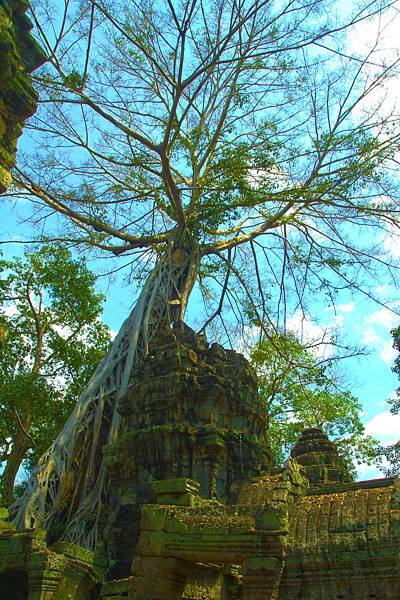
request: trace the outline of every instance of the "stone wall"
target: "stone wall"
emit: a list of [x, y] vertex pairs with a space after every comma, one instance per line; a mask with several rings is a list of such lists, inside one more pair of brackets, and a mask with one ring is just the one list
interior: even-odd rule
[[46, 540], [46, 532], [40, 528], [35, 530], [29, 529], [16, 531], [14, 526], [6, 520], [8, 515], [6, 509], [0, 509], [0, 599], [5, 600], [93, 600], [99, 597], [100, 584], [103, 579], [105, 565], [90, 552], [67, 542], [61, 542], [49, 547]]
[[25, 14], [29, 4], [24, 0], [0, 0], [0, 193], [4, 192], [11, 183], [10, 169], [14, 166], [15, 162], [17, 141], [22, 131], [23, 121], [33, 114], [36, 110], [38, 98], [30, 80], [29, 73], [45, 61], [45, 56], [41, 49], [30, 34], [33, 25]]
[[400, 525], [399, 482], [386, 477], [385, 479], [322, 487], [318, 490], [312, 490], [290, 509], [290, 527], [288, 555], [282, 579], [279, 600], [305, 599], [310, 600], [366, 600], [372, 598], [387, 600], [400, 597], [400, 566], [398, 558], [400, 547]]

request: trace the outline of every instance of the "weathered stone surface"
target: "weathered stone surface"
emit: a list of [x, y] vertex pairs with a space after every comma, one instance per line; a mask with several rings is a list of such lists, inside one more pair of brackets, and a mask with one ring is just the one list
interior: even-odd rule
[[[131, 593], [133, 598], [181, 598], [198, 589], [194, 598], [223, 598], [235, 580], [232, 570], [227, 571], [225, 566], [243, 564], [242, 584], [247, 598], [272, 599], [278, 589], [286, 552], [286, 530], [282, 530], [280, 519], [262, 518], [265, 511], [269, 518], [274, 510], [272, 506], [255, 506], [225, 505], [215, 500], [203, 500], [200, 505], [193, 507], [168, 505], [158, 506], [152, 504], [142, 506], [141, 534], [136, 548], [133, 570], [134, 577]], [[193, 582], [198, 565], [202, 565], [203, 575], [202, 580], [197, 574], [197, 586]], [[207, 571], [214, 585], [205, 586], [205, 578]], [[150, 572], [155, 576], [148, 579], [144, 574]], [[168, 586], [170, 596], [163, 595]], [[237, 588], [241, 584], [236, 576]], [[211, 562], [212, 567], [205, 568]]]
[[[200, 483], [200, 493], [203, 498], [214, 498], [224, 502], [233, 497], [236, 482], [255, 475], [271, 466], [271, 456], [266, 439], [266, 412], [258, 397], [256, 376], [248, 361], [235, 352], [225, 350], [216, 343], [209, 347], [206, 341], [186, 328], [162, 331], [155, 341], [147, 359], [134, 373], [132, 386], [120, 405], [120, 410], [127, 420], [126, 433], [118, 443], [106, 450], [110, 495], [112, 502], [106, 519], [104, 552], [117, 564], [111, 576], [125, 576], [129, 574], [131, 559], [139, 533], [140, 511], [143, 503], [155, 502], [154, 481], [180, 478], [193, 479]], [[195, 495], [189, 490], [181, 496], [183, 504], [194, 500]]]
[[158, 504], [171, 504], [187, 506], [196, 506], [201, 502], [199, 495], [200, 484], [194, 480], [183, 478], [179, 478], [175, 479], [168, 479], [155, 482], [153, 486], [154, 493]]
[[0, 597], [35, 600], [190, 600], [356, 600], [400, 598], [400, 481], [388, 478], [365, 482], [353, 482], [333, 443], [318, 429], [305, 430], [283, 469], [273, 469], [265, 431], [266, 415], [258, 400], [255, 375], [245, 359], [216, 345], [210, 347], [188, 329], [163, 332], [141, 368], [120, 408], [126, 419], [126, 433], [117, 445], [107, 450], [108, 499], [102, 517], [102, 558], [62, 540], [48, 547], [43, 530], [17, 532], [0, 509]]
[[5, 192], [11, 181], [10, 169], [15, 165], [16, 143], [22, 131], [22, 122], [36, 111], [38, 96], [33, 88], [28, 74], [45, 61], [45, 55], [30, 34], [32, 26], [25, 14], [29, 3], [25, 0], [1, 0], [0, 5], [0, 193]]
[[305, 475], [309, 481], [311, 486], [317, 486], [342, 482], [351, 482], [352, 478], [344, 461], [338, 453], [336, 446], [319, 428], [309, 428], [304, 430], [302, 435], [291, 451], [291, 457], [304, 467]]
[[46, 532], [40, 529], [16, 531], [12, 524], [0, 520], [0, 598], [6, 600], [20, 600], [24, 599], [33, 600], [89, 600], [98, 597], [97, 590], [99, 582], [103, 579], [103, 565], [97, 563], [94, 555], [86, 550], [65, 542], [49, 548], [46, 542]]
[[337, 598], [365, 600], [369, 598], [400, 598], [399, 556], [400, 544], [400, 516], [393, 479], [384, 479], [370, 482], [327, 486], [318, 493], [301, 498], [297, 504], [292, 506], [290, 513], [290, 527], [288, 556], [282, 580], [279, 598], [283, 600], [302, 598], [324, 600]]
[[128, 578], [108, 581], [103, 583], [101, 587], [100, 596], [102, 600], [117, 600], [124, 599], [128, 598], [130, 588], [131, 588], [133, 580], [133, 576]]

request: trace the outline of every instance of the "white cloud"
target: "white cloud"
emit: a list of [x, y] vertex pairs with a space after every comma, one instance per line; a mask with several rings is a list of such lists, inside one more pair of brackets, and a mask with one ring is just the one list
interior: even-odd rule
[[240, 337], [236, 346], [236, 351], [244, 355], [248, 360], [250, 357], [250, 353], [255, 344], [259, 341], [260, 337], [260, 331], [259, 327], [255, 326], [245, 326], [243, 330], [243, 336]]
[[355, 307], [355, 303], [356, 302], [352, 301], [351, 302], [338, 305], [337, 308], [338, 311], [348, 313], [353, 311]]
[[324, 244], [327, 240], [327, 236], [319, 230], [319, 226], [315, 220], [308, 216], [304, 217], [304, 214], [301, 218], [304, 225], [308, 227], [308, 234], [314, 240], [320, 244]]
[[365, 328], [364, 333], [362, 340], [362, 343], [369, 346], [382, 346], [386, 340], [380, 336], [375, 330], [374, 328], [369, 326]]
[[321, 327], [312, 322], [307, 318], [304, 315], [301, 310], [297, 310], [292, 316], [288, 318], [286, 323], [287, 329], [291, 331], [304, 340], [309, 341], [317, 339], [323, 335], [324, 331]]
[[383, 246], [385, 250], [391, 257], [396, 259], [400, 258], [400, 239], [399, 230], [393, 226], [389, 227], [387, 233], [384, 238], [383, 242]]
[[67, 385], [65, 377], [60, 375], [56, 375], [53, 379], [52, 381], [55, 386], [58, 387], [59, 390], [65, 390]]
[[365, 463], [356, 466], [357, 473], [357, 480], [360, 481], [381, 478], [385, 475], [383, 473], [380, 469], [373, 465], [369, 465]]
[[344, 315], [340, 314], [334, 316], [334, 322], [335, 326], [339, 328], [343, 328], [344, 324]]
[[[379, 14], [368, 20], [361, 21], [348, 32], [347, 50], [349, 54], [357, 56], [362, 60], [367, 57], [369, 58], [368, 71], [370, 82], [384, 71], [386, 65], [392, 64], [399, 58], [398, 41], [400, 34], [400, 21], [397, 8], [395, 6], [383, 14]], [[392, 114], [399, 102], [400, 96], [399, 86], [397, 77], [385, 78], [381, 85], [373, 89], [358, 107], [359, 112], [365, 111], [371, 112], [377, 107], [380, 116], [388, 116]], [[368, 56], [372, 50], [373, 56]]]
[[53, 323], [52, 328], [58, 335], [64, 339], [65, 339], [69, 338], [72, 334], [72, 330], [69, 326], [65, 325], [54, 324]]
[[355, 301], [350, 301], [350, 302], [337, 305], [333, 306], [329, 306], [325, 308], [325, 311], [328, 311], [338, 313], [349, 313], [353, 311], [356, 305]]
[[[399, 322], [399, 316], [386, 308], [382, 308], [364, 317], [364, 321], [366, 325], [362, 341], [365, 345], [372, 346], [378, 352], [381, 360], [387, 364], [391, 365], [397, 355], [397, 351], [393, 347], [392, 339], [389, 333]], [[376, 328], [383, 330], [385, 330], [384, 333], [379, 333]]]
[[382, 348], [380, 354], [381, 360], [387, 364], [390, 365], [392, 364], [397, 355], [397, 351], [394, 349], [391, 341], [385, 341], [382, 346]]
[[[372, 50], [378, 53], [382, 62], [385, 57], [388, 60], [395, 60], [398, 55], [398, 40], [400, 36], [400, 24], [395, 7], [393, 10], [388, 11], [383, 15], [380, 13], [374, 17], [367, 20], [360, 21], [349, 33], [348, 40], [349, 40], [348, 49], [359, 56], [367, 53]], [[358, 32], [361, 35], [353, 35]]]
[[375, 293], [380, 295], [381, 296], [389, 296], [393, 293], [394, 289], [394, 286], [391, 286], [387, 284], [383, 284], [374, 288]]
[[365, 431], [367, 435], [371, 435], [378, 439], [383, 445], [388, 445], [398, 441], [400, 438], [400, 415], [393, 415], [388, 410], [377, 414], [365, 424]]
[[332, 312], [333, 311], [336, 311], [332, 316], [332, 322], [330, 326], [339, 329], [343, 329], [345, 324], [345, 314], [351, 312], [355, 305], [354, 301], [353, 303], [339, 305], [335, 307], [329, 307], [324, 310]]
[[[373, 348], [378, 353], [381, 360], [386, 364], [391, 365], [396, 357], [398, 352], [393, 347], [391, 338], [386, 333], [383, 335], [379, 334], [374, 327], [368, 326], [364, 329], [363, 334], [362, 343]], [[377, 314], [382, 311], [377, 311], [376, 318], [372, 319], [372, 322], [376, 322], [386, 329], [391, 329], [390, 325], [386, 320], [386, 316], [380, 317], [382, 316]]]
[[[393, 415], [387, 410], [377, 414], [368, 421], [365, 425], [365, 433], [374, 437], [385, 447], [396, 442], [400, 439], [400, 415]], [[383, 469], [390, 466], [389, 462], [383, 456], [381, 469], [373, 465], [368, 465], [364, 463], [356, 467], [358, 480], [363, 480], [379, 478], [385, 476]]]
[[[324, 327], [313, 322], [306, 317], [304, 315], [301, 310], [297, 310], [289, 319], [288, 317], [286, 324], [287, 330], [293, 333], [304, 343], [310, 346], [319, 357], [328, 358], [332, 353], [331, 337], [332, 327]], [[336, 325], [335, 321], [332, 325]]]
[[369, 325], [377, 325], [386, 329], [389, 331], [400, 321], [400, 317], [398, 315], [386, 308], [382, 308], [378, 310], [365, 317], [365, 323]]
[[16, 315], [17, 313], [18, 315], [18, 310], [16, 306], [13, 304], [9, 304], [5, 306], [4, 305], [3, 310], [4, 314], [8, 317], [11, 317]]

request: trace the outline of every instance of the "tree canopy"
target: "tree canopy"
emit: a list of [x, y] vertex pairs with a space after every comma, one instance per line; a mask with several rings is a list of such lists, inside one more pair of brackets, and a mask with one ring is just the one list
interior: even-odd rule
[[[388, 475], [394, 476], [398, 476], [400, 469], [400, 435], [398, 440], [394, 444], [390, 444], [382, 449], [388, 463], [388, 466], [384, 469]], [[396, 357], [392, 369], [400, 378], [400, 325], [392, 330], [393, 346], [399, 353]], [[400, 386], [395, 392], [395, 393], [388, 401], [390, 408], [390, 412], [394, 415], [398, 415], [400, 412]]]
[[[365, 54], [345, 50], [353, 28], [390, 10], [392, 2], [354, 4], [352, 12], [325, 0], [279, 2], [255, 1], [113, 2], [92, 0], [86, 3], [67, 2], [62, 13], [41, 4], [34, 13], [39, 38], [50, 58], [34, 79], [42, 98], [39, 112], [31, 122], [33, 149], [22, 156], [14, 175], [14, 197], [33, 200], [37, 218], [51, 222], [50, 215], [59, 214], [64, 237], [128, 258], [141, 275], [171, 243], [189, 246], [194, 239], [203, 264], [198, 284], [217, 273], [216, 304], [221, 294], [235, 300], [222, 284], [224, 277], [237, 278], [247, 266], [248, 285], [239, 284], [245, 295], [252, 293], [262, 314], [283, 314], [285, 301], [303, 306], [306, 292], [318, 289], [332, 300], [336, 290], [354, 286], [368, 293], [361, 276], [374, 266], [393, 268], [377, 242], [381, 232], [397, 224], [396, 150], [399, 138], [397, 111], [388, 112], [380, 91], [397, 72], [398, 59], [382, 58], [381, 31]], [[271, 286], [275, 300], [268, 305], [262, 286]], [[370, 228], [375, 228], [376, 237], [371, 244]]]
[[1, 330], [7, 332], [1, 345], [0, 378], [0, 406], [2, 417], [0, 425], [0, 460], [4, 469], [1, 478], [2, 498], [6, 506], [11, 501], [16, 473], [22, 463], [27, 467], [35, 463], [57, 435], [110, 342], [109, 330], [99, 319], [102, 309], [103, 297], [94, 290], [95, 277], [87, 268], [84, 260], [75, 260], [67, 249], [53, 244], [27, 251], [22, 258], [0, 261], [0, 316]]
[[354, 473], [354, 463], [381, 464], [381, 447], [378, 441], [366, 435], [361, 419], [362, 406], [359, 400], [346, 389], [344, 380], [335, 371], [335, 361], [333, 356], [330, 360], [323, 360], [298, 339], [293, 333], [274, 333], [262, 340], [251, 350], [251, 361], [259, 376], [260, 395], [267, 408], [269, 419], [269, 437], [275, 459], [279, 465], [287, 458], [289, 452], [306, 427], [319, 427], [337, 444], [338, 450], [345, 459], [350, 468]]

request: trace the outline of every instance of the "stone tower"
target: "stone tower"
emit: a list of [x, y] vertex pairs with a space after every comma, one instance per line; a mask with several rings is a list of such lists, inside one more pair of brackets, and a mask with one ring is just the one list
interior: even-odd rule
[[304, 430], [301, 436], [291, 451], [291, 456], [299, 464], [303, 466], [305, 474], [312, 487], [318, 487], [329, 484], [352, 482], [352, 478], [343, 459], [339, 454], [336, 446], [320, 428], [309, 428]]
[[273, 465], [266, 437], [266, 410], [258, 398], [256, 374], [244, 356], [226, 349], [217, 344], [210, 345], [185, 325], [184, 328], [167, 329], [161, 332], [153, 343], [146, 361], [137, 368], [133, 375], [133, 384], [118, 408], [126, 420], [126, 432], [117, 444], [106, 449], [109, 483], [110, 504], [107, 511], [104, 535], [106, 542], [103, 550], [116, 564], [112, 574], [120, 576], [129, 574], [134, 549], [139, 533], [139, 524], [142, 504], [156, 501], [153, 488], [154, 481], [175, 478], [189, 478], [198, 482], [201, 497], [229, 503], [238, 481], [255, 476]]

